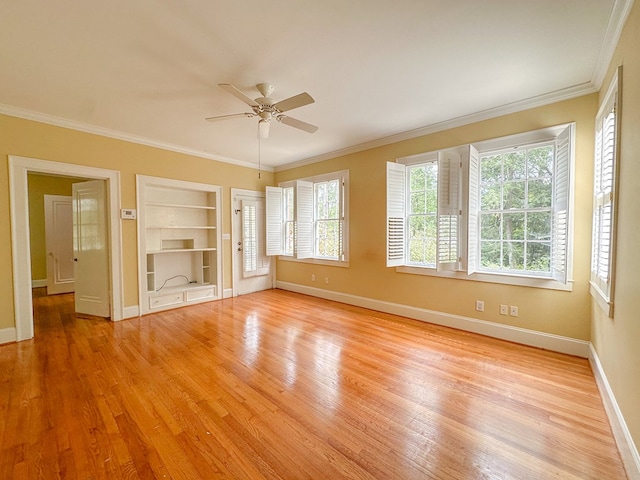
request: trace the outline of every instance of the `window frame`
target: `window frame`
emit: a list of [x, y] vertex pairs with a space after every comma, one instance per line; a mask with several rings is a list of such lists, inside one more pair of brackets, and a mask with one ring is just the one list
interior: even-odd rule
[[[278, 255], [281, 260], [345, 267], [349, 267], [349, 170], [338, 171], [279, 183], [277, 187], [267, 187], [267, 218], [271, 218], [271, 222], [267, 221], [268, 235], [281, 236], [283, 247], [286, 240], [285, 236], [285, 228], [283, 191], [293, 188], [294, 217], [293, 221], [295, 234], [293, 241], [294, 247], [294, 253], [272, 247], [269, 251], [268, 255]], [[340, 243], [341, 255], [336, 259], [316, 255], [317, 235], [317, 219], [316, 184], [326, 183], [337, 180], [339, 184], [339, 199]], [[276, 200], [269, 206], [269, 197], [280, 194], [280, 204]], [[274, 210], [278, 210], [283, 214], [277, 221], [274, 216]], [[311, 240], [302, 245], [301, 241], [302, 233]], [[304, 202], [299, 201], [304, 193], [306, 197]]]
[[[394, 162], [389, 162], [388, 166], [417, 164], [442, 152], [457, 152], [461, 159], [460, 203], [459, 213], [461, 220], [458, 235], [459, 246], [459, 265], [457, 269], [441, 269], [423, 266], [410, 265], [402, 259], [403, 255], [399, 250], [397, 237], [406, 235], [406, 220], [400, 229], [399, 219], [406, 217], [390, 194], [387, 189], [387, 247], [388, 259], [387, 266], [396, 267], [396, 272], [504, 284], [568, 291], [572, 291], [573, 223], [574, 159], [575, 123], [569, 123], [508, 136], [486, 140], [456, 147], [399, 158]], [[479, 234], [478, 199], [470, 194], [470, 189], [478, 188], [478, 166], [480, 153], [516, 146], [555, 141], [564, 130], [568, 132], [568, 159], [567, 200], [568, 221], [566, 227], [566, 280], [560, 280], [552, 275], [545, 276], [496, 271], [489, 272], [476, 270], [478, 245], [473, 242], [474, 237], [477, 243]], [[396, 246], [395, 260], [391, 261], [389, 255], [389, 249], [394, 241]], [[391, 223], [396, 220], [396, 234], [390, 233]], [[389, 213], [393, 202], [397, 210], [390, 217]], [[403, 195], [407, 198], [408, 187], [405, 182]], [[403, 248], [406, 255], [406, 239]], [[399, 170], [399, 167], [390, 167]]]
[[[614, 310], [617, 221], [621, 127], [622, 66], [619, 66], [613, 76], [595, 119], [594, 172], [593, 206], [592, 215], [592, 235], [590, 277], [590, 293], [600, 308], [606, 313], [609, 318], [613, 318]], [[603, 134], [602, 130], [607, 116], [613, 112], [613, 126], [611, 152], [611, 180], [605, 189], [598, 189], [599, 182], [598, 173], [604, 169], [598, 162], [603, 163], [606, 159], [603, 152], [608, 146], [598, 137]], [[609, 231], [608, 235], [603, 233], [596, 225], [600, 205], [610, 205]], [[608, 247], [607, 251], [606, 280], [602, 280], [598, 266], [602, 265], [601, 258], [602, 252], [599, 248], [605, 235]]]

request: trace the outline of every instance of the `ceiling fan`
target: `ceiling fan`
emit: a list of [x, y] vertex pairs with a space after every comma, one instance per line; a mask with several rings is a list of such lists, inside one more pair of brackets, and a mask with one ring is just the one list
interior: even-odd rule
[[294, 96], [274, 103], [274, 101], [270, 96], [273, 92], [275, 88], [272, 84], [266, 83], [260, 83], [255, 85], [262, 96], [253, 100], [236, 87], [230, 84], [222, 83], [219, 86], [251, 107], [252, 112], [248, 112], [235, 114], [218, 116], [206, 118], [207, 122], [239, 117], [261, 117], [258, 124], [260, 138], [268, 138], [271, 120], [274, 119], [286, 125], [311, 133], [316, 132], [319, 127], [285, 115], [284, 112], [310, 104], [314, 103], [314, 99], [306, 92]]

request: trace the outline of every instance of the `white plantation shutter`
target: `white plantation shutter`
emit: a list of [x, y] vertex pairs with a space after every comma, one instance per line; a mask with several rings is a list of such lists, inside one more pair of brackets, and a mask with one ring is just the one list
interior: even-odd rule
[[266, 206], [264, 202], [256, 202], [256, 230], [257, 240], [256, 263], [256, 275], [268, 275], [270, 270], [270, 259], [266, 253], [266, 225], [264, 221], [266, 217]]
[[340, 215], [339, 228], [339, 259], [344, 262], [346, 259], [345, 238], [346, 207], [347, 201], [347, 194], [346, 187], [345, 183], [348, 178], [348, 170], [340, 178], [340, 210], [339, 217]]
[[[619, 91], [618, 81], [621, 75], [619, 66], [618, 73], [614, 78], [596, 119], [593, 214], [591, 280], [591, 284], [595, 287], [609, 305], [613, 295], [613, 283], [615, 216], [616, 181], [618, 154], [619, 116], [617, 110]], [[608, 315], [613, 315], [611, 309]]]
[[472, 274], [478, 269], [479, 255], [478, 249], [479, 241], [479, 172], [479, 154], [477, 150], [473, 145], [469, 145], [469, 175], [468, 186], [469, 184], [468, 199], [467, 254], [467, 274]]
[[438, 201], [437, 212], [438, 216], [437, 255], [437, 270], [458, 270], [460, 265], [459, 244], [460, 229], [461, 189], [460, 185], [461, 177], [461, 160], [459, 154], [452, 152], [438, 152]]
[[572, 126], [570, 125], [557, 136], [556, 141], [554, 163], [553, 216], [552, 239], [552, 272], [554, 279], [563, 283], [567, 282], [569, 235], [570, 177], [572, 149]]
[[241, 205], [242, 229], [242, 236], [243, 276], [244, 278], [256, 276], [257, 272], [258, 254], [257, 208], [257, 202], [248, 200], [242, 200]]
[[387, 267], [400, 266], [405, 264], [405, 232], [406, 172], [405, 166], [397, 163], [387, 162]]
[[311, 258], [314, 254], [314, 190], [312, 182], [298, 180], [296, 183], [295, 197], [296, 209], [296, 258], [304, 259], [305, 258]]
[[266, 211], [266, 255], [279, 255], [283, 254], [283, 238], [284, 234], [283, 211], [283, 189], [279, 187], [266, 187], [265, 197]]

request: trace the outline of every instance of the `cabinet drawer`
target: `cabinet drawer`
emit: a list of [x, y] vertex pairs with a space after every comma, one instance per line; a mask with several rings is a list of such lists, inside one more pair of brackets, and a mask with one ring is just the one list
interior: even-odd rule
[[185, 300], [190, 301], [202, 299], [207, 298], [214, 297], [215, 293], [214, 290], [214, 286], [208, 288], [195, 290], [189, 290], [185, 291]]
[[149, 300], [149, 308], [157, 308], [172, 305], [178, 304], [183, 302], [183, 297], [182, 292], [178, 292], [165, 295], [150, 297]]

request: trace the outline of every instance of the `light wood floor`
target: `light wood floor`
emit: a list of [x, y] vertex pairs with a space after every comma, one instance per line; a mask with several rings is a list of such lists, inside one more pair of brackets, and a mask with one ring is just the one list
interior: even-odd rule
[[371, 311], [281, 291], [274, 290], [113, 323], [74, 314], [71, 294], [35, 298], [36, 340], [0, 346], [0, 478], [5, 479], [216, 479], [343, 479], [624, 479], [625, 475], [588, 361]]

